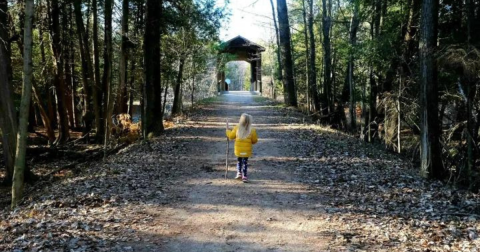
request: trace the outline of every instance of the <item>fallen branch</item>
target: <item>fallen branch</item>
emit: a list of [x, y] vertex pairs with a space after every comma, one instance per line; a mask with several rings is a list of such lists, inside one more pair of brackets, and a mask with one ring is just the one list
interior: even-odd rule
[[88, 137], [90, 136], [91, 131], [87, 132], [84, 134], [84, 135], [77, 139], [73, 141], [72, 142], [72, 143], [76, 143], [83, 140]]
[[80, 164], [87, 163], [85, 162], [76, 162], [66, 165], [60, 167], [50, 172], [45, 175], [44, 176], [44, 177], [48, 177], [61, 171], [66, 169], [73, 168], [78, 165]]
[[471, 213], [467, 213], [453, 212], [449, 212], [447, 213], [443, 213], [442, 215], [460, 216], [463, 216], [474, 217], [478, 219], [480, 218], [480, 215]]

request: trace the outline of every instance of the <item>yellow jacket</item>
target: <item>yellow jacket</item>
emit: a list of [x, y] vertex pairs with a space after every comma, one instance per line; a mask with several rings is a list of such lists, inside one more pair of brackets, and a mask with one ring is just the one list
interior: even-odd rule
[[243, 139], [241, 139], [237, 138], [237, 134], [238, 126], [234, 126], [233, 130], [226, 130], [226, 136], [231, 140], [235, 139], [235, 156], [240, 157], [251, 157], [252, 155], [253, 144], [256, 144], [258, 140], [257, 134], [255, 129], [253, 127], [250, 134], [247, 138]]

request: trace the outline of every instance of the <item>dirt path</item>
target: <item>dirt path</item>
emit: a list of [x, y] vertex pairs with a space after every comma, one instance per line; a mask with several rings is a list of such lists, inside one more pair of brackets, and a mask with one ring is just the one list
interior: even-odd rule
[[[296, 168], [289, 165], [288, 159], [295, 158], [295, 151], [287, 145], [284, 123], [290, 123], [300, 119], [286, 116], [279, 111], [265, 107], [263, 103], [254, 102], [260, 97], [253, 97], [248, 93], [231, 93], [223, 96], [222, 102], [205, 108], [203, 114], [189, 122], [185, 127], [192, 127], [182, 137], [200, 139], [190, 146], [187, 151], [191, 161], [213, 169], [213, 172], [200, 172], [184, 179], [184, 183], [177, 188], [178, 192], [184, 196], [184, 200], [164, 210], [162, 224], [171, 227], [160, 235], [170, 237], [162, 247], [164, 251], [319, 251], [325, 249], [325, 238], [316, 233], [324, 223], [315, 217], [319, 214], [315, 209], [319, 201], [308, 187], [300, 182], [294, 173]], [[227, 117], [236, 122], [243, 111], [253, 116], [260, 140], [254, 149], [255, 155], [250, 161], [249, 176], [251, 181], [247, 184], [232, 179], [236, 171], [234, 155], [230, 155], [229, 180], [223, 179], [226, 142], [224, 134], [224, 123]], [[233, 153], [233, 142], [230, 147]]]
[[[386, 152], [380, 148], [339, 132], [304, 121], [304, 116], [294, 110], [281, 107], [265, 99], [245, 93], [232, 93], [213, 99], [192, 114], [187, 121], [180, 122], [149, 144], [134, 144], [101, 162], [93, 162], [73, 170], [60, 173], [56, 178], [27, 188], [27, 197], [19, 209], [12, 211], [6, 208], [0, 210], [0, 251], [142, 251], [209, 251], [480, 251], [480, 195], [458, 190], [436, 181], [426, 181], [419, 177], [416, 169], [409, 168], [409, 162]], [[235, 122], [243, 111], [252, 114], [260, 139], [250, 160], [249, 177], [251, 183], [246, 184], [235, 180], [235, 158], [231, 153], [229, 179], [224, 179], [226, 137], [224, 132], [226, 117]], [[233, 154], [233, 142], [230, 147]]]

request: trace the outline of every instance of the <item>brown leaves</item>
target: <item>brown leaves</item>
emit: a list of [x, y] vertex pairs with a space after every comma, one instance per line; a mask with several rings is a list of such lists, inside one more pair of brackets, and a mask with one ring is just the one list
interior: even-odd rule
[[[14, 212], [10, 212], [6, 209], [0, 212], [0, 251], [132, 251], [132, 246], [127, 244], [138, 242], [145, 238], [138, 230], [152, 224], [152, 219], [147, 212], [138, 211], [152, 206], [160, 206], [175, 198], [164, 188], [172, 177], [183, 174], [184, 169], [171, 169], [176, 163], [181, 162], [172, 154], [185, 152], [185, 144], [170, 138], [162, 137], [161, 142], [154, 142], [149, 146], [141, 144], [131, 145], [116, 155], [110, 157], [104, 162], [86, 164], [78, 169], [82, 170], [76, 177], [66, 177], [47, 187], [34, 192], [31, 199], [26, 201], [24, 205]], [[157, 238], [147, 242], [152, 244], [157, 242]], [[190, 166], [179, 166], [186, 168]]]
[[336, 234], [333, 247], [342, 250], [348, 248], [361, 251], [377, 251], [389, 247], [391, 251], [427, 250], [432, 251], [464, 251], [480, 246], [478, 235], [480, 228], [475, 217], [479, 212], [479, 196], [468, 192], [455, 190], [440, 182], [432, 182], [421, 179], [415, 170], [409, 167], [409, 162], [358, 141], [345, 136], [325, 135], [322, 129], [317, 132], [305, 130], [315, 142], [301, 140], [290, 143], [305, 159], [298, 159], [298, 172], [325, 200], [324, 204], [329, 225], [325, 230], [335, 230]]
[[[418, 176], [417, 171], [409, 166], [409, 162], [384, 151], [378, 146], [367, 144], [333, 130], [310, 124], [303, 124], [300, 115], [290, 109], [281, 109], [256, 118], [261, 125], [258, 129], [265, 141], [273, 141], [282, 152], [280, 156], [261, 155], [269, 152], [259, 144], [257, 158], [273, 169], [285, 169], [293, 176], [289, 182], [308, 184], [315, 193], [286, 192], [296, 200], [286, 205], [280, 198], [277, 203], [281, 207], [294, 206], [291, 210], [310, 210], [308, 221], [314, 218], [326, 224], [317, 230], [307, 230], [315, 235], [329, 237], [329, 250], [337, 251], [477, 251], [480, 246], [480, 203], [479, 195], [451, 188], [440, 182], [427, 181]], [[174, 218], [163, 224], [162, 211], [176, 202], [185, 200], [185, 195], [176, 195], [172, 189], [187, 185], [178, 178], [218, 171], [212, 163], [201, 163], [217, 153], [204, 147], [210, 137], [224, 136], [223, 123], [220, 129], [213, 127], [201, 131], [191, 125], [176, 124], [174, 128], [168, 130], [168, 136], [162, 136], [147, 144], [133, 144], [102, 162], [84, 165], [75, 176], [65, 177], [53, 184], [34, 192], [21, 208], [13, 212], [6, 210], [0, 212], [0, 251], [131, 251], [146, 244], [159, 245], [162, 238], [154, 235], [160, 227], [163, 233], [173, 236], [180, 234], [179, 228], [171, 230], [169, 225], [178, 224], [179, 220]], [[267, 223], [276, 224], [280, 220], [276, 215], [262, 219]], [[248, 202], [243, 205], [247, 208], [256, 203]], [[204, 119], [212, 119], [207, 115], [199, 114]], [[211, 181], [205, 181], [204, 185], [211, 185]], [[277, 138], [280, 131], [283, 138]]]

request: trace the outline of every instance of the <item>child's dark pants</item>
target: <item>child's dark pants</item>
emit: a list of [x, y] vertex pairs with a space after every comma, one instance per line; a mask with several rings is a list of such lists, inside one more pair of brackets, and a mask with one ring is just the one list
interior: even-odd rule
[[[248, 162], [248, 157], [238, 157], [237, 162], [237, 169], [238, 173], [243, 174], [244, 178], [245, 177], [247, 176]], [[243, 168], [243, 173], [242, 171]]]

